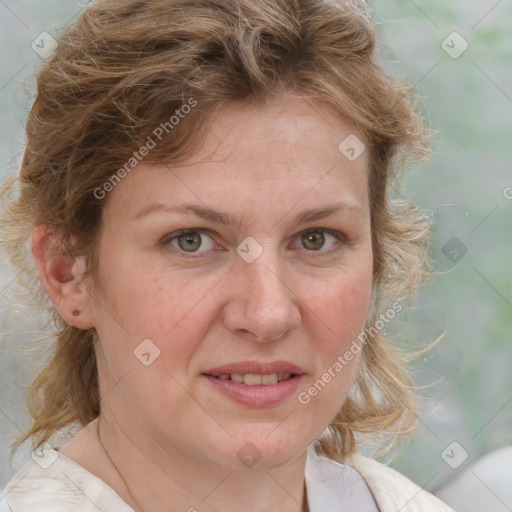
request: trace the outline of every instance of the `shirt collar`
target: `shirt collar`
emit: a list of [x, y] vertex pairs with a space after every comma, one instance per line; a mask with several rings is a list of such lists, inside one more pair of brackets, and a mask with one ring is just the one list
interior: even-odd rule
[[356, 510], [360, 512], [379, 512], [371, 491], [362, 476], [353, 468], [317, 454], [313, 443], [308, 449], [305, 470], [305, 479], [308, 503], [310, 512], [352, 512]]

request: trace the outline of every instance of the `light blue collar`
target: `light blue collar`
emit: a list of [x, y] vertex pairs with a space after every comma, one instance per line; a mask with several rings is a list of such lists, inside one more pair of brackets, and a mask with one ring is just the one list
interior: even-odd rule
[[322, 456], [317, 455], [313, 444], [309, 446], [305, 469], [305, 477], [307, 496], [310, 512], [380, 512], [369, 488], [362, 476], [353, 468]]

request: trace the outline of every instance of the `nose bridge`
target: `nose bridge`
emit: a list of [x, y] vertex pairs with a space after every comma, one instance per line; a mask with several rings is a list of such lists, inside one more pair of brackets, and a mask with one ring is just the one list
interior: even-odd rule
[[257, 260], [250, 264], [244, 264], [242, 272], [247, 274], [248, 289], [251, 301], [261, 309], [267, 309], [272, 310], [273, 307], [282, 308], [290, 298], [290, 291], [285, 282], [282, 270], [279, 265], [273, 260], [271, 265], [266, 258], [259, 261]]
[[281, 337], [290, 329], [297, 326], [300, 321], [300, 315], [296, 305], [291, 287], [286, 281], [285, 273], [279, 258], [278, 250], [269, 242], [261, 246], [263, 250], [255, 260], [249, 263], [242, 258], [236, 262], [236, 293], [239, 303], [236, 314], [231, 315], [231, 328], [240, 331], [249, 332], [260, 341], [269, 341]]

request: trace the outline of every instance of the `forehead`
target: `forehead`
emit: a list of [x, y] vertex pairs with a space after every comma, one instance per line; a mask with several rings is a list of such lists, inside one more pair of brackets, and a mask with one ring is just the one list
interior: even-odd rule
[[244, 201], [257, 200], [260, 205], [281, 203], [289, 208], [291, 203], [301, 202], [303, 206], [315, 207], [319, 203], [333, 203], [337, 200], [356, 203], [366, 208], [368, 163], [366, 150], [355, 159], [347, 157], [345, 141], [362, 139], [355, 128], [340, 115], [321, 102], [308, 100], [296, 95], [288, 95], [274, 100], [263, 106], [245, 102], [231, 102], [224, 105], [214, 115], [203, 143], [185, 162], [178, 165], [148, 165], [144, 161], [113, 190], [114, 205], [121, 202], [123, 210], [132, 213], [154, 202], [188, 201], [194, 200], [210, 207], [226, 209], [231, 205], [240, 207]]
[[[288, 163], [296, 161], [295, 169], [308, 166], [303, 163], [331, 160], [333, 165], [345, 155], [345, 163], [351, 163], [351, 159], [347, 159], [340, 144], [348, 138], [361, 141], [362, 137], [351, 123], [327, 104], [314, 99], [307, 99], [299, 95], [289, 93], [272, 100], [263, 106], [245, 102], [229, 102], [214, 114], [210, 131], [203, 146], [193, 160], [199, 160], [215, 153], [215, 159], [228, 158], [232, 161], [241, 160], [267, 160], [278, 163]], [[349, 167], [366, 167], [366, 152], [362, 152], [359, 162]]]

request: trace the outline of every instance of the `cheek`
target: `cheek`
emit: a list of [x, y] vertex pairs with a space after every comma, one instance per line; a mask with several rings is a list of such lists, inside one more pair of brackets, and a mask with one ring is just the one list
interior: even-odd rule
[[324, 339], [334, 349], [341, 348], [348, 342], [359, 334], [364, 328], [370, 306], [372, 293], [372, 276], [369, 265], [359, 268], [353, 269], [333, 275], [328, 279], [320, 281], [315, 288], [310, 282], [310, 287], [307, 293], [307, 304], [314, 315], [311, 319], [311, 323], [318, 330], [316, 338], [318, 340], [318, 333], [323, 332], [319, 339]]
[[342, 406], [356, 377], [362, 352], [361, 334], [364, 330], [371, 301], [372, 289], [372, 276], [370, 271], [362, 269], [345, 273], [341, 273], [325, 284], [312, 291], [309, 297], [311, 310], [310, 324], [312, 333], [311, 338], [314, 342], [314, 350], [320, 359], [316, 372], [307, 381], [298, 396], [298, 401], [305, 410], [313, 410], [320, 423], [327, 425], [332, 421]]
[[142, 258], [118, 258], [113, 260], [107, 256], [104, 260], [99, 275], [98, 301], [101, 301], [107, 322], [114, 320], [135, 337], [153, 337], [160, 338], [174, 329], [182, 328], [187, 324], [183, 320], [198, 307], [203, 299], [215, 286], [214, 276], [197, 278], [186, 272], [159, 265], [146, 263]]
[[[158, 385], [153, 381], [156, 369], [160, 367], [165, 369], [180, 378], [186, 373], [190, 361], [201, 340], [206, 336], [214, 317], [214, 310], [211, 304], [214, 289], [219, 277], [192, 278], [183, 272], [156, 267], [130, 264], [126, 261], [118, 260], [115, 266], [105, 267], [101, 275], [105, 284], [99, 292], [98, 299], [102, 304], [97, 309], [99, 320], [97, 329], [107, 358], [117, 378], [130, 370], [139, 379], [148, 379], [145, 385], [142, 381], [137, 381], [141, 388]], [[146, 372], [148, 376], [138, 375], [145, 369], [133, 355], [148, 352], [158, 354], [151, 372]]]

